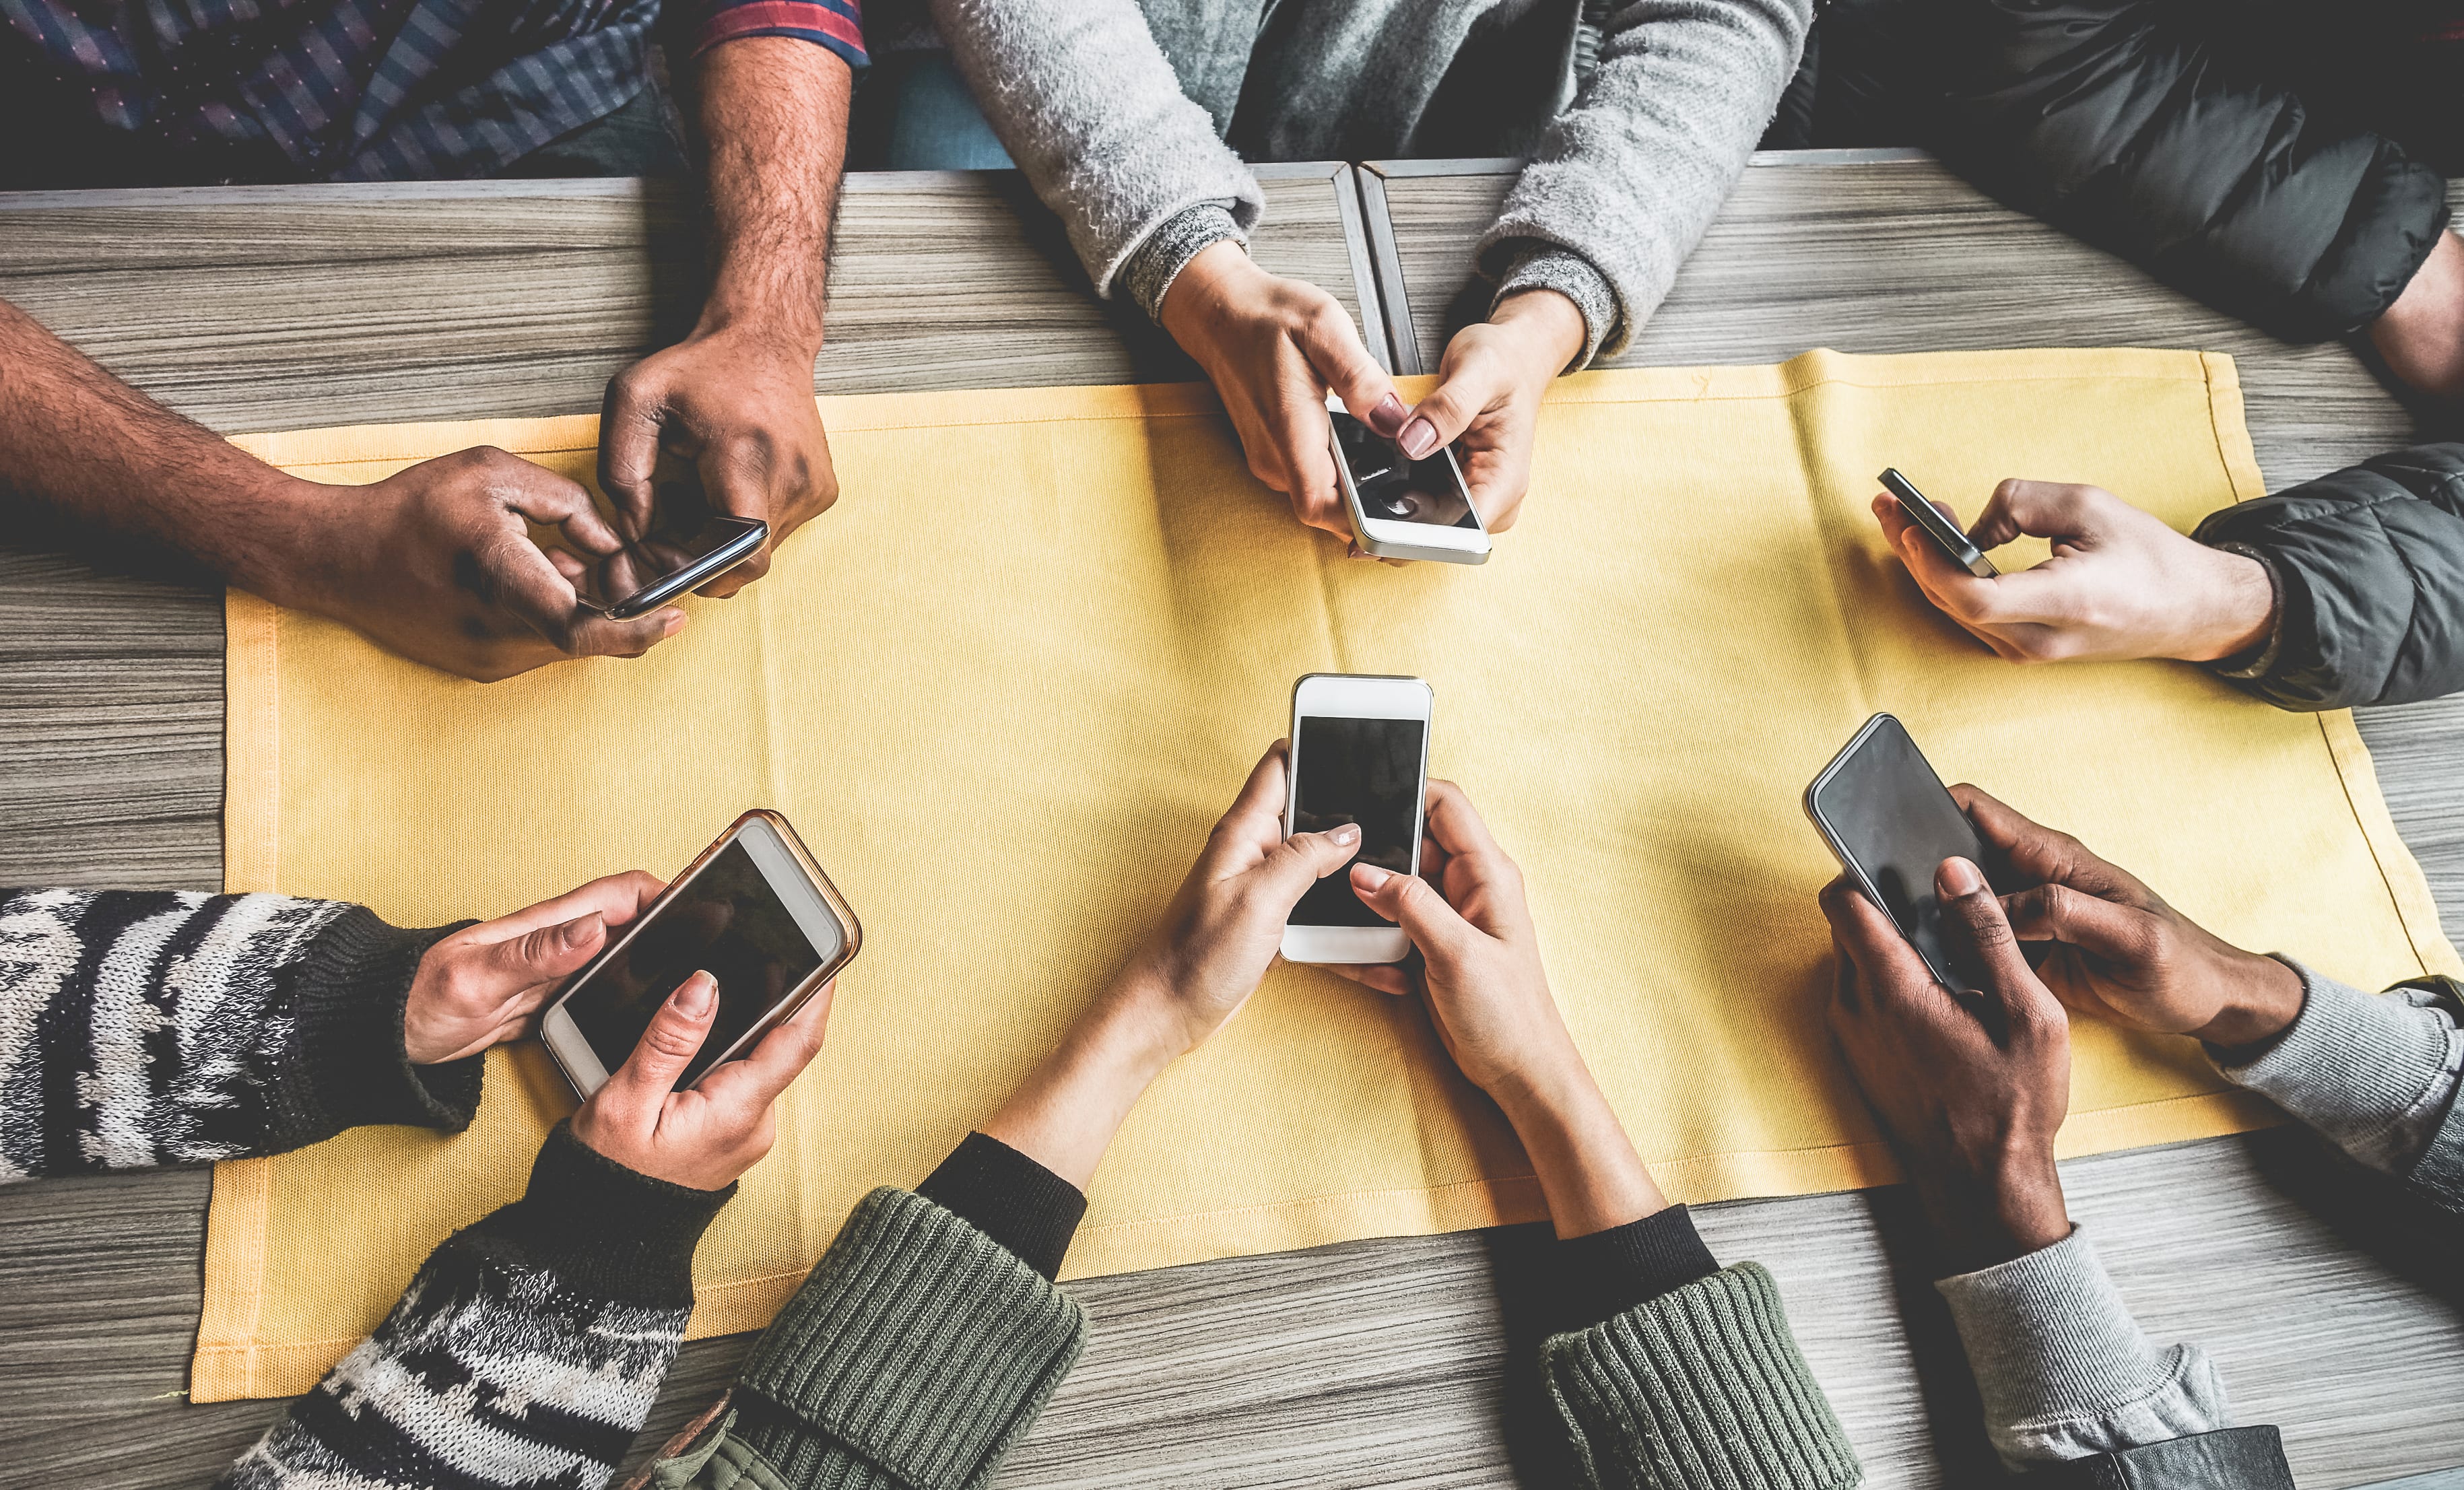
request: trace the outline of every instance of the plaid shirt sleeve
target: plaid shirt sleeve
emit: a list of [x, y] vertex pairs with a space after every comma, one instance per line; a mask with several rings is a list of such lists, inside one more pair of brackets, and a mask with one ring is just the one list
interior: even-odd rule
[[697, 30], [693, 54], [697, 55], [722, 43], [749, 36], [789, 36], [808, 41], [829, 49], [860, 73], [869, 61], [862, 35], [861, 0], [711, 0]]

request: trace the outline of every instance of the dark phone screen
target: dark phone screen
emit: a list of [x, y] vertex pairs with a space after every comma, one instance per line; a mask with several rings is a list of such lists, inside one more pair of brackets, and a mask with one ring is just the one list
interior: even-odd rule
[[1407, 458], [1394, 442], [1378, 435], [1344, 411], [1330, 411], [1341, 453], [1367, 516], [1374, 519], [1471, 529], [1479, 526], [1467, 496], [1442, 448], [1418, 462]]
[[1349, 864], [1366, 862], [1402, 874], [1412, 871], [1419, 821], [1421, 771], [1427, 722], [1415, 719], [1372, 719], [1305, 715], [1299, 721], [1292, 756], [1298, 781], [1292, 832], [1321, 832], [1348, 822], [1360, 824], [1363, 833], [1357, 852], [1345, 867], [1321, 879], [1305, 894], [1287, 919], [1289, 924], [1371, 927], [1395, 925], [1364, 905], [1349, 884]]
[[1947, 986], [1971, 987], [1973, 979], [1961, 979], [1940, 938], [1941, 911], [1934, 888], [1935, 871], [1943, 860], [1958, 855], [1987, 868], [1987, 853], [1973, 827], [1898, 720], [1885, 716], [1815, 792], [1814, 809], [1839, 852], [1849, 859], [1873, 886], [1893, 921]]
[[622, 949], [595, 969], [563, 1006], [606, 1070], [612, 1073], [627, 1059], [664, 999], [695, 971], [708, 971], [718, 984], [718, 1007], [714, 1025], [677, 1085], [688, 1085], [840, 948], [815, 948], [738, 840], [713, 857]]
[[613, 610], [661, 581], [688, 567], [743, 535], [752, 524], [746, 519], [708, 515], [690, 533], [656, 532], [602, 559], [585, 562], [585, 571], [575, 586], [582, 600], [602, 609]]

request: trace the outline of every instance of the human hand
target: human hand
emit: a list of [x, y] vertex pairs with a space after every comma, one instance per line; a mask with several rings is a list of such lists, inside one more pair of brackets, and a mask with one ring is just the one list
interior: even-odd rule
[[634, 363], [610, 379], [604, 403], [600, 454], [600, 480], [629, 537], [647, 537], [661, 514], [653, 479], [661, 453], [693, 465], [699, 479], [698, 498], [715, 514], [767, 521], [771, 530], [766, 547], [696, 592], [709, 597], [729, 597], [767, 572], [773, 553], [800, 525], [832, 506], [840, 493], [811, 385], [818, 340], [809, 344], [792, 335], [732, 328], [704, 331]]
[[2417, 389], [2450, 398], [2464, 399], [2464, 240], [2453, 231], [2441, 232], [2432, 250], [2396, 301], [2370, 325], [2369, 338], [2392, 373]]
[[[639, 655], [684, 625], [685, 612], [671, 606], [625, 623], [581, 608], [572, 578], [583, 570], [575, 555], [604, 559], [623, 547], [583, 486], [497, 449], [480, 447], [419, 463], [367, 487], [333, 487], [302, 482], [292, 489], [299, 502], [278, 524], [274, 547], [280, 552], [261, 587], [270, 600], [339, 620], [403, 656], [466, 677], [494, 682], [569, 656]], [[558, 529], [574, 553], [544, 550], [531, 539], [531, 524]]]
[[2272, 1039], [2293, 1023], [2305, 999], [2300, 976], [2283, 962], [2233, 947], [2183, 916], [2135, 877], [2095, 855], [2075, 838], [2038, 824], [1969, 784], [1950, 789], [1983, 839], [2028, 886], [2001, 900], [2013, 933], [2024, 942], [2051, 942], [2050, 953], [2038, 963], [2039, 976], [2064, 1003], [2141, 1029], [2190, 1035], [2223, 1047], [2242, 1047]]
[[1528, 290], [1502, 300], [1485, 321], [1463, 327], [1449, 342], [1441, 364], [1439, 384], [1412, 409], [1397, 440], [1406, 454], [1417, 460], [1459, 439], [1468, 494], [1489, 531], [1496, 534], [1512, 528], [1527, 492], [1539, 406], [1546, 390], [1585, 346], [1586, 328], [1581, 313], [1570, 297], [1551, 290]]
[[640, 1173], [695, 1190], [717, 1191], [736, 1180], [767, 1153], [775, 1138], [774, 1102], [808, 1064], [821, 1046], [835, 982], [817, 990], [794, 1016], [766, 1034], [746, 1057], [713, 1066], [691, 1089], [675, 1090], [673, 1085], [708, 1037], [718, 1005], [717, 987], [710, 973], [697, 971], [662, 1003], [627, 1061], [581, 1107], [572, 1119], [572, 1133], [593, 1150]]
[[2067, 1021], [2060, 1004], [2030, 969], [1980, 869], [1955, 857], [1936, 870], [1946, 944], [1983, 971], [1983, 991], [1959, 997], [1943, 988], [1886, 914], [1843, 877], [1826, 886], [1819, 900], [1835, 938], [1836, 980], [1828, 1021], [1846, 1063], [1897, 1150], [1957, 1272], [2004, 1262], [2059, 1241], [2071, 1232], [2054, 1155], [2054, 1140], [2066, 1113], [2070, 1064]]
[[1328, 293], [1299, 281], [1280, 278], [1258, 267], [1236, 242], [1224, 239], [1201, 251], [1174, 277], [1158, 312], [1163, 327], [1204, 370], [1227, 410], [1255, 477], [1289, 498], [1302, 522], [1348, 539], [1353, 536], [1337, 485], [1324, 401], [1329, 388], [1340, 395], [1348, 410], [1379, 434], [1392, 438], [1403, 427], [1403, 407], [1389, 377], [1366, 349], [1348, 312]]
[[429, 946], [418, 965], [404, 1006], [404, 1048], [412, 1064], [431, 1064], [461, 1059], [526, 1033], [539, 1010], [571, 975], [587, 963], [605, 945], [607, 928], [627, 924], [664, 889], [661, 880], [638, 870], [597, 879], [558, 897], [458, 931]]
[[2031, 569], [1980, 580], [1949, 560], [1886, 493], [1875, 496], [1872, 509], [1894, 548], [1929, 602], [2008, 661], [2167, 659], [2205, 662], [2230, 657], [2262, 644], [2274, 623], [2274, 592], [2265, 569], [2253, 559], [2201, 544], [2099, 487], [2010, 479], [1999, 484], [1969, 536], [1979, 550], [1991, 551], [2024, 534], [2053, 538], [2053, 556]]

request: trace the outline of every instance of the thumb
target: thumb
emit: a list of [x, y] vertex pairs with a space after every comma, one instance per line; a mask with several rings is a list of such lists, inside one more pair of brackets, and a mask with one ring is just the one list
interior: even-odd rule
[[1342, 824], [1324, 832], [1292, 835], [1268, 852], [1262, 867], [1266, 880], [1277, 891], [1276, 898], [1287, 914], [1313, 884], [1344, 866], [1358, 850], [1362, 837], [1358, 824]]
[[2139, 910], [2060, 883], [2049, 883], [2012, 894], [2003, 906], [2015, 935], [2030, 941], [2052, 941], [2071, 946], [2109, 962], [2131, 967], [2145, 961], [2147, 953], [2147, 923]]
[[493, 944], [486, 951], [483, 965], [492, 984], [509, 994], [562, 979], [584, 966], [605, 942], [605, 922], [600, 912], [592, 911], [562, 923], [538, 928], [522, 935]]
[[1953, 955], [1982, 975], [1984, 991], [1995, 997], [2015, 1019], [2034, 1013], [2039, 999], [2052, 999], [2028, 963], [1996, 898], [1977, 866], [1963, 857], [1946, 859], [1936, 870], [1935, 887], [1943, 910], [1943, 934]]
[[1478, 933], [1436, 889], [1418, 875], [1397, 873], [1364, 863], [1353, 867], [1351, 883], [1364, 904], [1399, 926], [1424, 955], [1455, 946], [1464, 936]]
[[627, 1104], [637, 1103], [653, 1109], [673, 1090], [677, 1080], [702, 1045], [715, 1019], [717, 1003], [715, 980], [706, 972], [696, 972], [673, 992], [655, 1014], [631, 1055], [607, 1083], [610, 1095]]
[[2059, 538], [2079, 534], [2089, 522], [2095, 489], [2079, 485], [2012, 478], [1999, 483], [1970, 532], [1970, 540], [1979, 550], [1991, 550], [2009, 542], [2023, 534]]

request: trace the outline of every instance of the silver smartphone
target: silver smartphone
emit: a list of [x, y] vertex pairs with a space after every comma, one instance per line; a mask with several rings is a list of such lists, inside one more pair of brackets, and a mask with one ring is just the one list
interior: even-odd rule
[[633, 619], [724, 574], [759, 552], [769, 538], [766, 521], [713, 515], [684, 536], [655, 535], [588, 565], [576, 584], [578, 603], [584, 608], [619, 621]]
[[1895, 468], [1886, 468], [1877, 478], [1898, 503], [1905, 515], [1947, 558], [1978, 579], [1999, 578], [1999, 570], [1952, 521], [1947, 518]]
[[1941, 908], [1935, 888], [1935, 873], [1944, 860], [1962, 856], [1990, 873], [1988, 851], [1973, 826], [1896, 716], [1881, 712], [1870, 719], [1804, 791], [1805, 814], [1861, 891], [1887, 914], [1945, 987], [1962, 991], [1975, 986], [1943, 944]]
[[1349, 517], [1361, 550], [1379, 558], [1484, 564], [1491, 553], [1490, 535], [1472, 501], [1452, 447], [1443, 447], [1418, 461], [1406, 456], [1395, 442], [1377, 434], [1346, 411], [1339, 398], [1330, 393], [1327, 400], [1332, 452]]
[[1353, 861], [1313, 884], [1288, 916], [1280, 951], [1290, 961], [1319, 963], [1374, 964], [1401, 961], [1412, 949], [1406, 933], [1364, 904], [1350, 883], [1350, 864], [1365, 862], [1403, 874], [1417, 874], [1422, 839], [1433, 690], [1422, 679], [1410, 677], [1309, 673], [1297, 681], [1293, 694], [1285, 836], [1357, 823], [1363, 832]]

